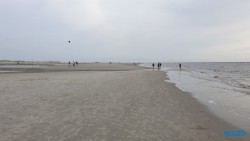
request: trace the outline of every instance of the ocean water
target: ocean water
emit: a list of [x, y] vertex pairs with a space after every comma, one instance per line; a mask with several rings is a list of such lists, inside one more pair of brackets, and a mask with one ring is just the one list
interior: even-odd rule
[[[182, 63], [182, 70], [179, 69], [178, 63], [162, 63], [162, 70], [165, 71], [169, 79], [167, 82], [173, 83], [180, 89], [191, 93], [193, 97], [203, 104], [213, 113], [217, 116], [234, 125], [240, 129], [244, 129], [250, 132], [250, 63], [246, 62], [242, 62], [214, 63], [213, 62], [209, 63]], [[151, 63], [148, 63], [143, 65], [151, 68]]]
[[[233, 90], [234, 91], [240, 91], [250, 95], [250, 63], [246, 62], [233, 62], [231, 63], [182, 63], [182, 70], [189, 73], [193, 77], [205, 80], [212, 81], [220, 82], [221, 83], [229, 86], [231, 86], [226, 88]], [[172, 71], [177, 70], [179, 71], [179, 68], [176, 66], [179, 64], [173, 63], [165, 63], [165, 68]]]

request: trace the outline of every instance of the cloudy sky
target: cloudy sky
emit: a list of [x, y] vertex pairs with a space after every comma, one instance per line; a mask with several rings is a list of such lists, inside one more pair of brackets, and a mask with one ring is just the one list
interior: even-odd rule
[[[238, 1], [234, 0], [172, 0], [0, 0], [0, 59], [21, 60], [53, 60], [66, 61], [70, 60], [87, 61], [138, 61], [142, 62], [161, 61], [172, 61], [176, 62], [191, 61], [250, 61], [250, 0], [242, 0]], [[70, 39], [71, 43], [67, 43]]]

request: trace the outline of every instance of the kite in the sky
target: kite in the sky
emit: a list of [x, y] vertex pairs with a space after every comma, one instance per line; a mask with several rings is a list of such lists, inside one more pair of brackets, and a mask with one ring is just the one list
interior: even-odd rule
[[68, 41], [69, 43], [71, 42], [69, 41]]

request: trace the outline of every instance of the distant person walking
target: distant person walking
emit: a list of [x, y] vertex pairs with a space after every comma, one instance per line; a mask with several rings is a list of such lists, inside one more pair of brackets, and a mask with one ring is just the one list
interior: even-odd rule
[[179, 63], [179, 68], [181, 71], [181, 63]]
[[154, 71], [154, 69], [155, 64], [154, 63], [152, 65]]
[[68, 65], [70, 68], [71, 66], [70, 67], [71, 62], [69, 60]]
[[158, 72], [159, 71], [161, 67], [161, 63], [159, 63], [157, 64], [158, 68]]

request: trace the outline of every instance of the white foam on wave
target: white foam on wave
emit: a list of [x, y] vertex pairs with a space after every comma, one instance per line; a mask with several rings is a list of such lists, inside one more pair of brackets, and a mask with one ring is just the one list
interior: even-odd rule
[[208, 100], [209, 103], [212, 104], [216, 105], [215, 101], [213, 100]]

